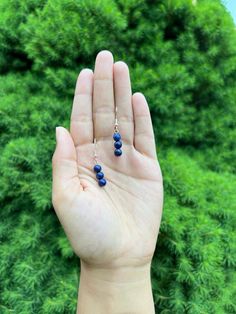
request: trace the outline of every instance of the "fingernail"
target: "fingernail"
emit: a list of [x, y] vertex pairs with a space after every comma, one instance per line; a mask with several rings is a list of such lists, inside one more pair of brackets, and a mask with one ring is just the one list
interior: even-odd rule
[[60, 136], [61, 132], [61, 128], [60, 127], [56, 127], [56, 140], [58, 143]]

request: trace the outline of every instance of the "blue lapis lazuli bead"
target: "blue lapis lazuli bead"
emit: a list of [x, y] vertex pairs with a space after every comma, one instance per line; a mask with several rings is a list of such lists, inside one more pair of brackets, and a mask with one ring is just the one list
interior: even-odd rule
[[100, 172], [102, 168], [101, 167], [100, 165], [96, 164], [93, 169], [95, 169], [93, 170], [97, 173]]
[[96, 177], [98, 180], [104, 178], [104, 173], [102, 172], [98, 172], [96, 175]]
[[122, 142], [120, 141], [116, 141], [115, 143], [114, 141], [114, 146], [116, 149], [120, 149], [122, 146]]
[[114, 152], [115, 156], [121, 156], [122, 154], [122, 150], [120, 149], [115, 149]]
[[99, 179], [98, 182], [99, 186], [105, 186], [106, 185], [106, 181], [103, 177], [102, 179]]
[[115, 142], [119, 141], [121, 138], [121, 137], [120, 133], [116, 132], [113, 134], [113, 138]]

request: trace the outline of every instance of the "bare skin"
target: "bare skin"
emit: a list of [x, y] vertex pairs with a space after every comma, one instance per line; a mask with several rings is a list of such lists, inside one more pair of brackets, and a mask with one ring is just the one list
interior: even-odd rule
[[[58, 217], [65, 231], [75, 253], [81, 258], [81, 273], [77, 313], [82, 314], [105, 313], [141, 313], [145, 314], [154, 313], [154, 308], [150, 280], [150, 267], [156, 244], [161, 219], [163, 199], [163, 188], [161, 171], [157, 160], [155, 142], [149, 109], [145, 97], [140, 93], [132, 94], [128, 66], [123, 62], [114, 62], [112, 54], [108, 51], [101, 51], [96, 58], [94, 73], [91, 69], [83, 69], [80, 73], [77, 81], [71, 116], [70, 132], [59, 126], [56, 133], [57, 144], [53, 159], [53, 204]], [[116, 104], [118, 111], [119, 130], [122, 137], [122, 156], [118, 157], [114, 155], [113, 136]], [[107, 183], [103, 188], [99, 186], [93, 169], [94, 163], [94, 138], [97, 138], [97, 146], [98, 162], [102, 167]]]

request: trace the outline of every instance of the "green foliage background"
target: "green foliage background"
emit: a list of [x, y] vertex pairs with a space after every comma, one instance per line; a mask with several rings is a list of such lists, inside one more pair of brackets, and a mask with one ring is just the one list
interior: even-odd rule
[[199, 0], [195, 6], [190, 0], [48, 0], [0, 0], [0, 7], [0, 238], [0, 313], [75, 313], [79, 275], [78, 262], [71, 249], [51, 205], [51, 158], [55, 144], [54, 130], [57, 125], [68, 126], [74, 88], [77, 75], [83, 67], [93, 67], [96, 53], [102, 49], [112, 50], [116, 61], [121, 59], [127, 62], [130, 68], [134, 91], [142, 91], [149, 101], [157, 139], [158, 154], [163, 171], [165, 188], [165, 199], [164, 214], [152, 268], [153, 291], [157, 313], [221, 314], [236, 313], [236, 237], [235, 232], [236, 212], [236, 31], [232, 19], [219, 0]]

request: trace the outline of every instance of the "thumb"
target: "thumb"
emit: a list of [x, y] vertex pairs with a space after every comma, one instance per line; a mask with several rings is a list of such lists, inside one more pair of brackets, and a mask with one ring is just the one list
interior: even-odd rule
[[[69, 189], [70, 184], [69, 180], [75, 187], [75, 183], [80, 184], [78, 174], [76, 152], [73, 140], [69, 132], [65, 128], [61, 127], [56, 127], [56, 142], [57, 142], [55, 151], [52, 158], [53, 180], [53, 204], [57, 203], [58, 198], [63, 198], [66, 193], [65, 188]], [[70, 193], [68, 189], [67, 193]]]

